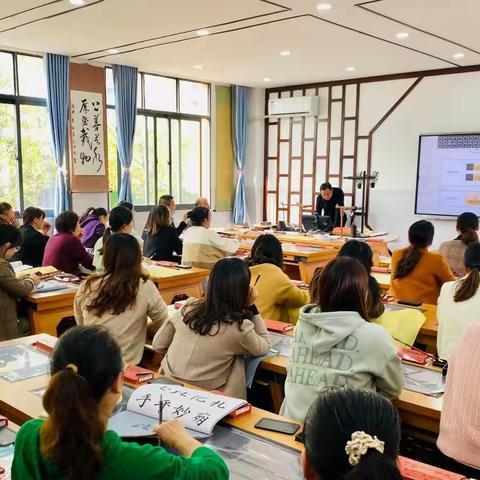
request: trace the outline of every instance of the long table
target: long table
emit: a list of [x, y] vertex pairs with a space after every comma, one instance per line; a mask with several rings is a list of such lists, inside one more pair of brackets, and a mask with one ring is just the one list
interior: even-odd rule
[[[68, 289], [41, 293], [32, 293], [26, 297], [29, 318], [31, 329], [33, 334], [45, 333], [56, 336], [58, 324], [65, 318], [73, 315], [73, 308], [76, 286], [71, 285]], [[165, 302], [169, 304], [176, 295], [185, 294], [189, 296], [200, 297], [203, 293], [203, 283], [209, 274], [208, 270], [196, 268], [184, 269], [155, 266], [151, 266], [147, 269], [151, 279], [157, 286]]]
[[[329, 247], [314, 247], [307, 245], [297, 245], [290, 243], [286, 243], [282, 245], [283, 249], [283, 254], [285, 269], [286, 273], [293, 279], [299, 279], [306, 283], [310, 283], [317, 268], [323, 267], [330, 261], [336, 257], [338, 252], [336, 249]], [[253, 240], [243, 240], [240, 245], [240, 250], [250, 252], [254, 242]]]
[[[244, 238], [254, 240], [260, 235], [264, 233], [274, 234], [281, 242], [305, 244], [310, 246], [321, 247], [334, 248], [338, 250], [342, 247], [345, 242], [353, 238], [347, 237], [334, 236], [325, 234], [319, 235], [291, 233], [280, 232], [275, 230], [250, 231], [231, 229], [233, 228], [227, 228], [223, 229], [215, 229], [218, 233], [226, 235], [237, 235], [241, 234]], [[388, 244], [398, 240], [398, 236], [391, 234], [381, 235], [383, 236], [365, 238], [361, 239], [367, 241], [374, 252], [380, 256], [389, 256], [389, 251]]]

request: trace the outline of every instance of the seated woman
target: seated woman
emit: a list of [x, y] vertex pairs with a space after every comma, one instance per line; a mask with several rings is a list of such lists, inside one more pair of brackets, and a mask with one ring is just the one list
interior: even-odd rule
[[178, 261], [182, 253], [182, 242], [179, 238], [176, 228], [172, 226], [172, 221], [169, 209], [164, 205], [159, 205], [152, 208], [147, 220], [143, 251], [144, 256], [153, 260], [174, 261]]
[[308, 291], [300, 289], [292, 284], [291, 280], [283, 271], [283, 255], [281, 243], [275, 236], [268, 234], [262, 234], [256, 240], [252, 248], [251, 254], [247, 260], [253, 279], [260, 275], [259, 281], [256, 285], [258, 291], [257, 306], [262, 316], [267, 319], [286, 322], [295, 324], [298, 319], [298, 309], [309, 302]]
[[19, 230], [11, 224], [4, 223], [0, 223], [0, 330], [0, 341], [13, 339], [19, 336], [17, 309], [17, 299], [28, 295], [41, 280], [36, 276], [32, 275], [24, 279], [17, 279], [16, 275], [9, 261], [19, 248], [21, 241], [21, 236]]
[[480, 323], [480, 243], [472, 243], [466, 248], [464, 259], [464, 267], [467, 272], [467, 276], [460, 280], [443, 284], [438, 301], [437, 315], [438, 327], [437, 347], [440, 358], [447, 359], [464, 334], [467, 327], [473, 322]]
[[382, 301], [381, 289], [376, 279], [371, 275], [371, 271], [373, 264], [373, 253], [368, 243], [356, 240], [350, 240], [345, 243], [339, 251], [338, 256], [346, 256], [357, 259], [365, 268], [369, 276], [368, 281], [369, 285], [368, 308], [368, 314], [370, 319], [374, 319], [380, 317], [384, 312], [385, 308]]
[[78, 324], [93, 325], [101, 325], [107, 328], [121, 348], [125, 362], [135, 365], [139, 363], [142, 357], [146, 340], [148, 316], [157, 328], [168, 318], [167, 308], [156, 286], [141, 269], [142, 255], [137, 241], [133, 236], [123, 233], [117, 233], [109, 238], [105, 244], [103, 257], [104, 269], [102, 273], [90, 276], [82, 284], [76, 292], [74, 304], [74, 315]]
[[202, 207], [197, 207], [188, 213], [188, 218], [191, 222], [191, 226], [182, 234], [183, 244], [182, 264], [190, 265], [211, 270], [217, 261], [227, 256], [233, 255], [238, 249], [240, 245], [238, 240], [220, 237], [215, 231], [210, 229], [211, 221], [211, 213], [209, 209]]
[[34, 267], [38, 267], [42, 265], [43, 258], [46, 245], [49, 239], [48, 233], [51, 228], [50, 224], [45, 222], [45, 212], [39, 208], [33, 207], [28, 207], [24, 210], [23, 217], [23, 224], [20, 229], [22, 240], [21, 248], [13, 257], [12, 261], [20, 261], [24, 264]]
[[327, 264], [322, 272], [315, 274], [311, 284], [310, 291], [313, 304], [302, 307], [296, 329], [292, 352], [288, 365], [285, 386], [285, 398], [281, 410], [281, 414], [291, 418], [303, 421], [308, 410], [320, 391], [327, 387], [347, 384], [381, 392], [389, 398], [397, 398], [403, 390], [403, 378], [401, 366], [393, 341], [383, 327], [369, 322], [367, 306], [368, 286], [368, 274], [359, 261], [348, 257], [339, 257]]
[[123, 364], [120, 349], [108, 332], [100, 327], [83, 327], [77, 326], [66, 332], [59, 340], [53, 352], [51, 362], [51, 378], [42, 399], [43, 405], [49, 416], [45, 419], [33, 419], [23, 424], [17, 434], [12, 469], [12, 480], [75, 479], [82, 480], [93, 479], [97, 480], [130, 479], [142, 480], [157, 479], [200, 480], [204, 479], [227, 480], [229, 475], [227, 466], [217, 454], [188, 435], [180, 420], [173, 420], [154, 427], [154, 432], [167, 448], [177, 451], [179, 455], [168, 452], [164, 447], [123, 441], [115, 432], [107, 429], [107, 424], [122, 394], [123, 380]]
[[12, 205], [7, 202], [0, 202], [0, 223], [5, 223], [10, 224], [18, 228], [20, 227], [18, 220], [16, 218], [15, 212], [13, 209]]
[[[133, 213], [126, 207], [119, 206], [114, 208], [110, 211], [109, 220], [109, 225], [105, 230], [103, 236], [95, 243], [93, 255], [94, 253], [93, 263], [98, 272], [103, 271], [103, 250], [104, 245], [111, 235], [117, 233], [123, 233], [132, 234], [133, 228]], [[141, 243], [139, 247], [142, 247]]]
[[202, 388], [209, 390], [220, 390], [233, 397], [246, 398], [246, 385], [244, 357], [262, 355], [269, 351], [271, 345], [269, 335], [264, 322], [255, 305], [257, 294], [256, 290], [250, 286], [251, 274], [244, 261], [238, 258], [227, 258], [219, 261], [212, 270], [205, 298], [187, 304], [164, 323], [155, 336], [152, 345], [155, 351], [165, 354], [161, 364], [161, 372]]
[[136, 232], [135, 225], [135, 212], [136, 214], [134, 207], [132, 203], [127, 201], [120, 201], [117, 206], [124, 207], [128, 209], [132, 214], [133, 218], [132, 223], [133, 221], [133, 228], [131, 233], [138, 241], [140, 245], [142, 252], [143, 250], [143, 240], [141, 236]]
[[101, 238], [105, 230], [105, 226], [108, 219], [108, 213], [105, 208], [98, 208], [90, 207], [82, 216], [80, 219], [80, 226], [83, 230], [82, 243], [86, 248], [94, 248], [95, 244], [99, 238]]
[[363, 480], [403, 480], [398, 467], [398, 455], [401, 437], [400, 424], [398, 413], [392, 403], [376, 392], [346, 386], [337, 388], [329, 388], [322, 391], [309, 409], [304, 425], [304, 450], [302, 454], [303, 475], [306, 480], [336, 479]]
[[408, 232], [410, 247], [393, 251], [391, 267], [392, 272], [391, 291], [396, 300], [412, 300], [436, 305], [441, 287], [444, 283], [455, 279], [445, 259], [441, 254], [428, 251], [428, 247], [432, 245], [434, 234], [434, 225], [430, 222], [423, 219], [412, 224]]
[[79, 267], [80, 265], [89, 270], [94, 268], [92, 258], [85, 249], [80, 240], [83, 231], [80, 227], [78, 215], [74, 212], [70, 211], [66, 211], [57, 216], [55, 222], [55, 226], [57, 233], [48, 240], [44, 253], [43, 266], [52, 266], [64, 272], [77, 275], [80, 271]]
[[480, 467], [480, 377], [479, 373], [480, 355], [480, 323], [476, 322], [471, 324], [466, 330], [465, 334], [449, 356], [449, 364], [440, 422], [440, 431], [437, 443], [438, 448], [446, 455], [461, 463], [478, 470], [475, 472], [465, 472], [466, 475], [478, 478], [478, 471]]
[[457, 217], [456, 228], [459, 235], [453, 240], [442, 242], [438, 252], [444, 255], [453, 273], [458, 276], [464, 276], [466, 273], [465, 267], [463, 262], [465, 251], [468, 245], [479, 241], [478, 237], [479, 221], [476, 214], [469, 212], [464, 212]]

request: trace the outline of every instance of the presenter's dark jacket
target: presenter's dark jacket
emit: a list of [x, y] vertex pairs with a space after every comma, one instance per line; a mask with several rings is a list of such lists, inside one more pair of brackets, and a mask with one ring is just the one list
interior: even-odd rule
[[22, 261], [23, 264], [30, 265], [33, 267], [38, 267], [42, 265], [43, 257], [46, 245], [48, 241], [49, 237], [38, 231], [31, 225], [23, 225], [20, 229], [22, 240], [21, 248], [15, 255], [11, 261]]
[[145, 257], [151, 258], [153, 260], [177, 261], [179, 259], [174, 256], [174, 251], [179, 257], [182, 253], [182, 243], [177, 232], [177, 229], [172, 226], [161, 227], [155, 236], [147, 233], [144, 238], [144, 245], [143, 249]]
[[[328, 201], [322, 198], [321, 194], [318, 195], [316, 205], [316, 211], [319, 216], [325, 215], [330, 217], [332, 221], [332, 225], [335, 227], [340, 226], [340, 217], [338, 209], [336, 209], [336, 205], [344, 206], [344, 194], [343, 190], [334, 186], [332, 196]], [[345, 225], [346, 215], [344, 215], [343, 225]]]

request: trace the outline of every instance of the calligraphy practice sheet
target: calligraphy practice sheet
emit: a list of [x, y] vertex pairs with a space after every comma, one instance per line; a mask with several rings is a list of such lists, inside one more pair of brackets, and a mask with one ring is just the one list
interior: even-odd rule
[[71, 90], [71, 107], [72, 141], [73, 167], [75, 175], [105, 175], [106, 171], [105, 164], [104, 151], [103, 97], [101, 93]]
[[[160, 397], [162, 397], [163, 409], [163, 421], [175, 419], [180, 419], [187, 429], [207, 435], [212, 434], [215, 425], [226, 416], [240, 407], [246, 404], [245, 400], [233, 398], [200, 390], [195, 390], [175, 385], [149, 384], [135, 390], [128, 401], [127, 410], [111, 418], [108, 427], [122, 436], [130, 436], [151, 435], [153, 426], [158, 424]], [[135, 421], [135, 425], [120, 425], [120, 423]], [[118, 430], [131, 432], [131, 435], [121, 434]]]

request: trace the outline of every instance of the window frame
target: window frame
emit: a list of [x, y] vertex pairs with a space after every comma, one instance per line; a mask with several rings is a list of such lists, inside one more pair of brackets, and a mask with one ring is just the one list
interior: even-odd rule
[[[209, 139], [210, 145], [208, 162], [211, 164], [211, 84], [207, 82], [173, 77], [171, 76], [139, 71], [140, 81], [137, 87], [140, 91], [140, 99], [141, 106], [137, 106], [136, 116], [144, 115], [146, 118], [153, 117], [154, 153], [154, 164], [153, 168], [154, 174], [154, 197], [158, 199], [158, 162], [157, 147], [158, 143], [157, 138], [157, 119], [166, 119], [168, 122], [169, 133], [168, 144], [169, 158], [167, 163], [169, 171], [168, 176], [169, 194], [172, 194], [172, 129], [171, 131], [172, 120], [178, 120], [179, 124], [179, 149], [181, 144], [181, 120], [198, 121], [200, 129], [200, 174], [203, 170], [203, 148], [202, 127], [202, 120], [208, 121], [209, 125]], [[145, 75], [167, 78], [175, 80], [176, 84], [176, 112], [157, 110], [145, 108]], [[208, 110], [207, 114], [189, 114], [180, 112], [180, 80], [199, 83], [206, 85], [208, 89], [208, 98], [207, 100]], [[149, 212], [154, 205], [139, 205], [135, 204], [135, 210], [139, 212]], [[117, 180], [117, 189], [120, 189], [121, 175], [121, 169], [117, 150], [116, 161], [119, 174]], [[179, 209], [191, 209], [195, 204], [182, 204], [180, 203], [175, 205]], [[148, 167], [146, 167], [145, 174], [145, 180], [148, 185]], [[107, 109], [115, 109], [115, 105], [107, 104]], [[148, 121], [145, 121], [145, 130], [148, 129]], [[147, 130], [145, 134], [148, 143]], [[107, 66], [106, 69], [111, 69], [111, 66]], [[201, 186], [203, 182], [201, 178]]]
[[[16, 154], [17, 169], [18, 181], [17, 179], [18, 187], [19, 202], [18, 207], [21, 216], [25, 208], [23, 177], [24, 179], [23, 164], [22, 142], [21, 133], [21, 121], [20, 123], [21, 113], [20, 109], [22, 105], [37, 106], [47, 107], [47, 99], [42, 97], [32, 97], [19, 94], [19, 83], [18, 60], [18, 56], [25, 56], [39, 58], [43, 60], [43, 56], [33, 54], [11, 51], [0, 48], [0, 52], [12, 55], [13, 71], [13, 94], [6, 94], [0, 93], [0, 104], [6, 104], [13, 105], [15, 110], [15, 116]], [[49, 208], [44, 210], [47, 217], [54, 217], [54, 208]]]

